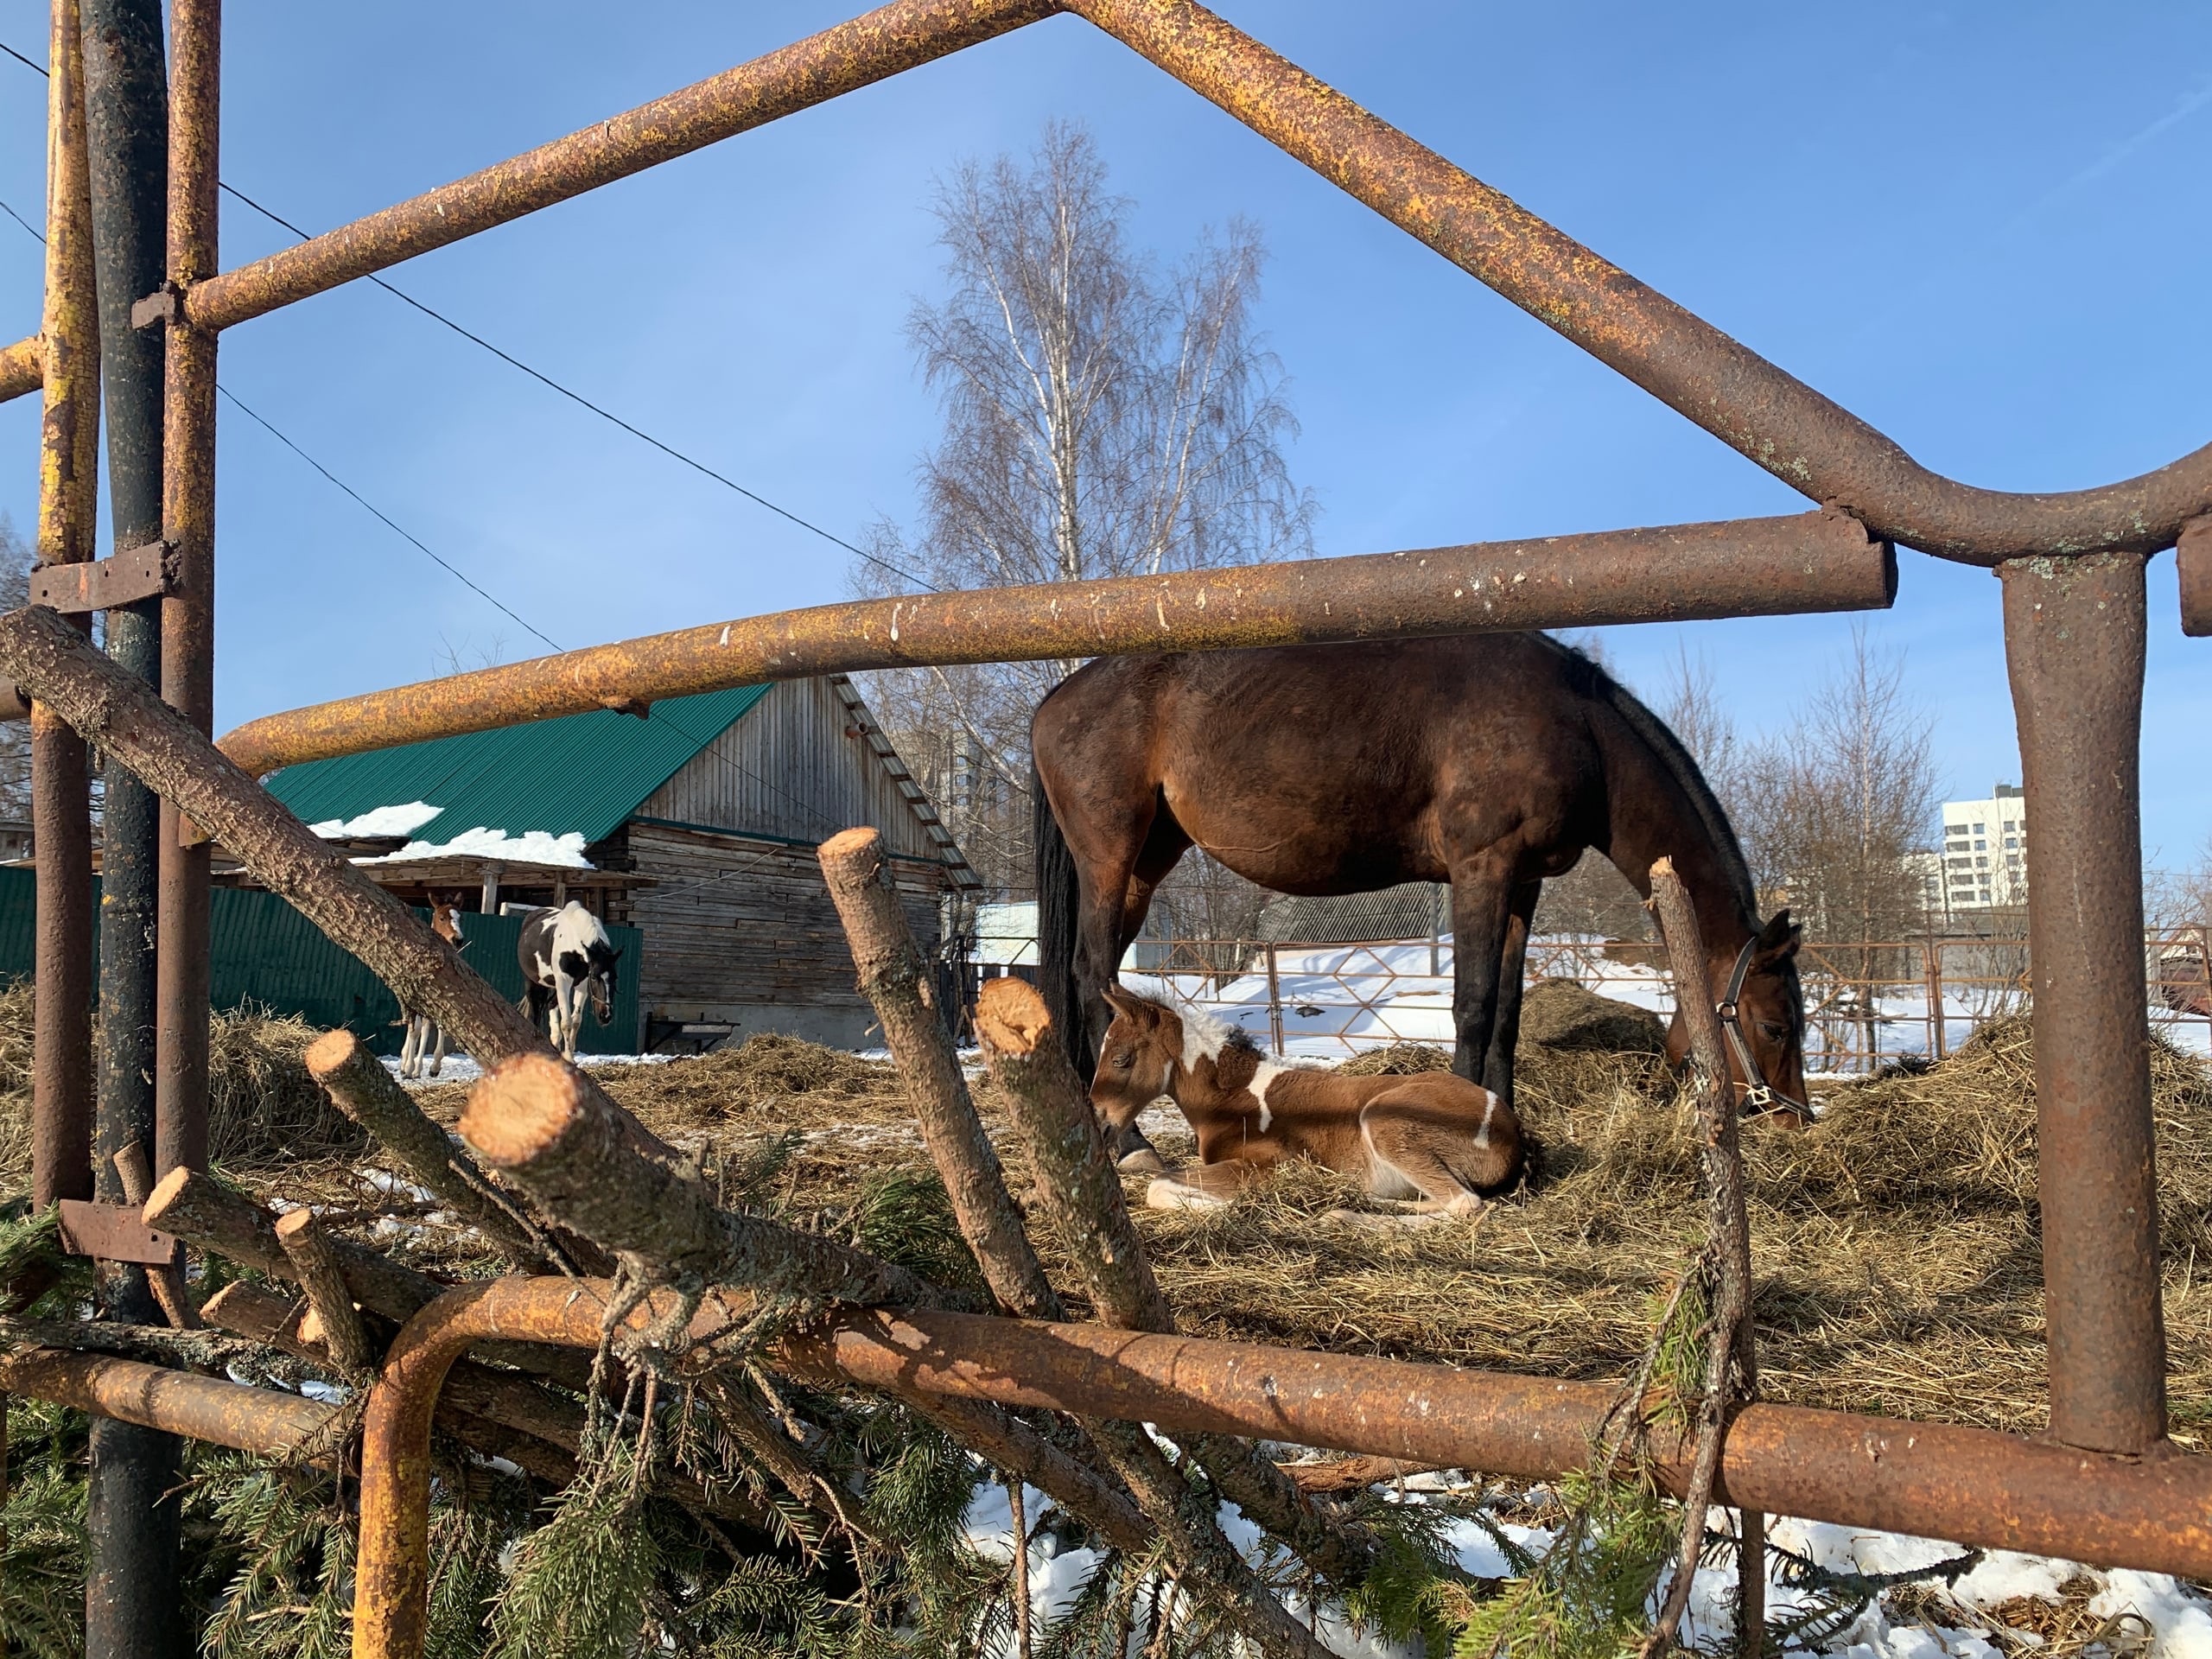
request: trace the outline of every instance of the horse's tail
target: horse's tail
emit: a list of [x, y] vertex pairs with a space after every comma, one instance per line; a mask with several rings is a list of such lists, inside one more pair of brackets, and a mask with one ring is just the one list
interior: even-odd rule
[[1030, 775], [1033, 810], [1033, 863], [1038, 899], [1038, 944], [1041, 995], [1079, 1075], [1088, 1080], [1091, 1071], [1085, 1014], [1075, 972], [1080, 887], [1075, 862], [1033, 761]]

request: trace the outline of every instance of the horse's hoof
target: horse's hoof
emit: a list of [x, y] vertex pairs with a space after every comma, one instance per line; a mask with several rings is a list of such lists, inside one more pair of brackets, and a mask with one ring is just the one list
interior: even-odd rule
[[1146, 1194], [1146, 1207], [1160, 1210], [1216, 1210], [1226, 1207], [1227, 1200], [1166, 1177], [1159, 1177], [1148, 1183]]
[[1122, 1155], [1116, 1166], [1123, 1173], [1163, 1175], [1168, 1167], [1155, 1149], [1147, 1145]]

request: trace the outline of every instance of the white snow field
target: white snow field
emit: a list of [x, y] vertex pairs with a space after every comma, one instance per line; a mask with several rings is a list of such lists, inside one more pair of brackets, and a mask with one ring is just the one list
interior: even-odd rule
[[[1263, 960], [1223, 982], [1203, 973], [1155, 973], [1133, 965], [1143, 942], [1125, 962], [1123, 979], [1160, 986], [1178, 1001], [1202, 1007], [1242, 1027], [1265, 1048], [1272, 1035], [1270, 1002], [1280, 1002], [1283, 1052], [1305, 1058], [1342, 1058], [1347, 1052], [1403, 1041], [1452, 1046], [1452, 950], [1450, 942], [1413, 941], [1278, 947], [1274, 997]], [[1674, 1004], [1670, 982], [1656, 966], [1608, 959], [1596, 941], [1544, 939], [1530, 943], [1531, 971], [1575, 978], [1591, 991], [1671, 1017]], [[1928, 995], [1923, 987], [1891, 986], [1877, 1001], [1875, 1053], [1883, 1058], [1926, 1054], [1930, 1048]], [[2002, 1001], [1980, 984], [1947, 984], [1942, 1008], [1946, 1051], [1955, 1051]], [[2189, 1052], [2212, 1058], [2212, 1020], [2177, 1014], [2147, 995], [2146, 1003], [2154, 1027]], [[1861, 1069], [1857, 1064], [1828, 1058], [1816, 1007], [1808, 1069], [1820, 1072]], [[1839, 1041], [1865, 1046], [1855, 1021], [1840, 1023]], [[1819, 982], [1808, 985], [1817, 1002]]]
[[[2022, 1596], [2057, 1603], [2060, 1586], [2084, 1576], [2102, 1586], [2088, 1606], [2092, 1615], [2126, 1620], [2125, 1645], [2148, 1659], [2212, 1659], [2212, 1603], [2169, 1575], [2089, 1568], [2053, 1559], [1993, 1550], [1950, 1586], [1945, 1599], [1957, 1606], [1957, 1624], [1891, 1619], [1878, 1599], [1818, 1651], [1843, 1659], [1999, 1659], [2007, 1649], [1991, 1637], [1997, 1622], [1986, 1611]], [[1783, 1517], [1770, 1520], [1769, 1540], [1832, 1570], [1875, 1575], [1917, 1569], [1954, 1559], [1963, 1552], [1953, 1543]], [[1099, 1562], [1099, 1553], [1084, 1547], [1057, 1552], [1049, 1535], [1033, 1540], [1029, 1565], [1033, 1619], [1039, 1631], [1069, 1608]], [[1681, 1635], [1692, 1648], [1723, 1641], [1732, 1632], [1733, 1568], [1700, 1568]], [[989, 1559], [1008, 1560], [1014, 1548], [1007, 1493], [993, 1483], [977, 1486], [965, 1523], [969, 1542]], [[1417, 1649], [1354, 1632], [1324, 1607], [1316, 1626], [1325, 1647], [1347, 1659], [1419, 1659]], [[1494, 1540], [1475, 1522], [1455, 1518], [1446, 1535], [1463, 1569], [1479, 1577], [1503, 1577], [1510, 1569]], [[1402, 1502], [1439, 1502], [1455, 1487], [1451, 1475], [1409, 1479]], [[1801, 1595], [1770, 1572], [1767, 1596], [1770, 1623], [1799, 1607]], [[1231, 1540], [1248, 1550], [1259, 1535], [1232, 1505], [1224, 1505], [1220, 1518]], [[1505, 1523], [1499, 1529], [1518, 1546], [1540, 1555], [1552, 1536], [1546, 1530]], [[1026, 1487], [1023, 1505], [1033, 1530], [1052, 1500]], [[2040, 1644], [2034, 1633], [2009, 1630], [2004, 1639], [2012, 1651]], [[1735, 1529], [1733, 1511], [1719, 1510], [1712, 1524], [1723, 1533]], [[1141, 1651], [1143, 1631], [1132, 1641], [1131, 1655]]]

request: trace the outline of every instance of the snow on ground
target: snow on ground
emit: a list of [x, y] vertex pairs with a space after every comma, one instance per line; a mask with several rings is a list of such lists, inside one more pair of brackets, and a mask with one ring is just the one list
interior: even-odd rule
[[[2101, 1571], [2050, 1558], [1993, 1550], [1951, 1586], [1948, 1598], [1961, 1605], [1960, 1625], [1892, 1620], [1878, 1600], [1821, 1650], [1841, 1659], [1999, 1659], [2001, 1650], [1990, 1638], [1991, 1623], [1973, 1617], [2022, 1596], [2057, 1602], [2061, 1586], [2085, 1575], [2103, 1586], [2088, 1608], [2097, 1618], [2134, 1617], [2151, 1633], [2145, 1659], [2212, 1659], [2212, 1605], [2169, 1575], [2120, 1570]], [[1770, 1522], [1770, 1541], [1834, 1571], [1879, 1574], [1929, 1567], [1962, 1554], [1955, 1544], [1782, 1516]], [[1064, 1548], [1052, 1533], [1034, 1531], [1052, 1504], [1035, 1488], [1024, 1488], [1025, 1515], [1033, 1533], [1029, 1565], [1033, 1619], [1039, 1630], [1066, 1611], [1099, 1563], [1100, 1553], [1088, 1548]], [[1692, 1647], [1724, 1639], [1732, 1631], [1733, 1567], [1699, 1569], [1681, 1636]], [[978, 1485], [964, 1522], [969, 1543], [989, 1560], [1007, 1560], [1014, 1548], [1007, 1493], [999, 1484]], [[1471, 1519], [1454, 1518], [1446, 1528], [1446, 1541], [1465, 1572], [1484, 1578], [1502, 1578], [1510, 1570], [1493, 1536]], [[1347, 1659], [1415, 1659], [1418, 1649], [1356, 1633], [1325, 1609], [1317, 1624], [1325, 1647]], [[1766, 1599], [1771, 1621], [1799, 1609], [1806, 1596], [1770, 1573]], [[1450, 1477], [1416, 1477], [1408, 1482], [1403, 1502], [1437, 1502], [1453, 1488]], [[1230, 1541], [1249, 1552], [1260, 1535], [1233, 1505], [1224, 1505], [1219, 1517]], [[1552, 1540], [1550, 1532], [1508, 1522], [1498, 1529], [1517, 1546], [1540, 1555]], [[1718, 1511], [1713, 1523], [1725, 1532], [1735, 1525], [1732, 1511]], [[1141, 1630], [1132, 1642], [1132, 1655], [1142, 1648]]]
[[[481, 1068], [466, 1054], [448, 1052], [439, 1076], [404, 1081], [422, 1085], [454, 1084], [473, 1084], [482, 1076]], [[576, 1056], [576, 1065], [587, 1069], [611, 1066], [667, 1064], [674, 1059], [690, 1057], [669, 1054], [583, 1054]], [[399, 1058], [396, 1055], [384, 1057], [383, 1064], [393, 1076], [398, 1077]]]
[[[1281, 947], [1275, 955], [1275, 978], [1285, 1052], [1293, 1055], [1340, 1059], [1346, 1051], [1407, 1041], [1452, 1045], [1452, 950], [1449, 943], [1415, 942]], [[1264, 1047], [1271, 1046], [1270, 985], [1264, 962], [1222, 982], [1198, 973], [1152, 976], [1125, 969], [1125, 979], [1146, 978], [1168, 988], [1174, 1000], [1203, 1007], [1246, 1031]], [[1541, 967], [1549, 944], [1554, 968], [1599, 994], [1671, 1017], [1674, 1005], [1670, 980], [1657, 967], [1606, 959], [1596, 947], [1573, 950], [1568, 961], [1559, 961], [1560, 941], [1534, 941], [1531, 959]], [[1875, 1052], [1884, 1057], [1927, 1053], [1930, 1048], [1928, 994], [1917, 987], [1895, 986], [1878, 999]], [[1986, 986], [1947, 987], [1942, 1007], [1946, 1052], [1955, 1052], [1989, 1015]], [[2187, 1052], [2212, 1058], [2212, 1020], [2177, 1017], [2156, 1002], [2148, 1004], [2154, 1027]], [[1817, 1008], [1808, 1071], [1857, 1069], [1848, 1062], [1827, 1058]], [[1864, 1045], [1863, 1030], [1853, 1020], [1837, 1023], [1840, 1040], [1856, 1048]]]

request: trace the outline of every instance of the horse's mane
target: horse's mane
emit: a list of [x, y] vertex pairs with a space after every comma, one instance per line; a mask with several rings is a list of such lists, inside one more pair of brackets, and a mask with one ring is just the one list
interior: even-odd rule
[[1696, 762], [1673, 731], [1586, 652], [1547, 635], [1542, 638], [1565, 658], [1571, 689], [1580, 695], [1605, 703], [1615, 711], [1660, 762], [1685, 794], [1718, 853], [1724, 871], [1747, 924], [1756, 929], [1759, 921], [1756, 887], [1733, 827]]
[[1123, 995], [1174, 1014], [1184, 1027], [1185, 1055], [1187, 1058], [1193, 1041], [1206, 1053], [1216, 1058], [1231, 1052], [1248, 1051], [1257, 1056], [1262, 1053], [1255, 1039], [1243, 1029], [1196, 1006], [1178, 1003], [1160, 995], [1122, 985]]

